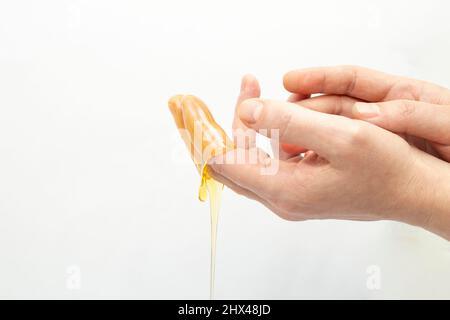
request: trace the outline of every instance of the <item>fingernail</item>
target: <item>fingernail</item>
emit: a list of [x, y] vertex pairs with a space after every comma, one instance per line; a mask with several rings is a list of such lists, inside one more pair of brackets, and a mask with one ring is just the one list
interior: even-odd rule
[[354, 104], [354, 108], [359, 115], [364, 118], [370, 118], [378, 116], [380, 113], [380, 109], [378, 105], [374, 103], [364, 103], [358, 102]]
[[250, 100], [247, 100], [242, 103], [239, 108], [239, 115], [240, 119], [249, 124], [253, 124], [257, 122], [261, 114], [262, 109], [263, 105], [260, 101], [253, 99]]

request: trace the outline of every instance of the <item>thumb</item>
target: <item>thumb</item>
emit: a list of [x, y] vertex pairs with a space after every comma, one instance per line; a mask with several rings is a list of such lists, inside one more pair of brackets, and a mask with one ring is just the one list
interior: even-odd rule
[[253, 75], [247, 74], [242, 79], [240, 92], [236, 104], [235, 112], [233, 122], [233, 136], [235, 144], [240, 148], [246, 148], [246, 149], [255, 147], [256, 143], [256, 135], [254, 131], [248, 129], [245, 125], [239, 118], [237, 112], [238, 107], [244, 100], [254, 98], [258, 98], [261, 92], [259, 82]]
[[403, 134], [407, 134], [423, 138], [441, 144], [448, 144], [450, 141], [450, 106], [438, 105], [428, 103], [409, 100], [394, 100], [392, 101], [377, 103], [368, 103], [358, 102], [354, 104], [352, 111], [353, 117], [366, 121], [393, 132]]

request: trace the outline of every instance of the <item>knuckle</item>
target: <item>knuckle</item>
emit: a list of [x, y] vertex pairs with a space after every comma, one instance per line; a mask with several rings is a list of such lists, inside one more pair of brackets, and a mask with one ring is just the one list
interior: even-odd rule
[[418, 81], [401, 80], [395, 84], [389, 91], [385, 98], [389, 100], [396, 99], [420, 100], [421, 93], [421, 89], [424, 85]]
[[366, 125], [364, 122], [357, 120], [349, 126], [348, 135], [349, 144], [352, 145], [359, 145], [363, 144], [367, 142], [367, 130]]
[[354, 68], [352, 68], [347, 71], [348, 73], [349, 71], [349, 78], [350, 80], [348, 82], [344, 92], [348, 94], [352, 94], [356, 86], [357, 82], [358, 75], [356, 69]]
[[361, 149], [365, 147], [369, 143], [368, 132], [368, 124], [363, 121], [357, 120], [353, 120], [348, 123], [345, 132], [342, 137], [341, 142], [341, 147], [338, 152], [342, 155], [347, 156], [352, 156], [356, 153], [359, 153]]
[[344, 113], [345, 107], [345, 106], [349, 105], [353, 105], [355, 102], [356, 101], [352, 98], [348, 96], [342, 95], [338, 95], [337, 98], [337, 102], [335, 108], [335, 112], [333, 112], [337, 115], [341, 115]]
[[414, 101], [406, 100], [400, 100], [399, 103], [399, 112], [402, 117], [407, 118], [411, 117], [415, 112], [416, 110], [415, 102]]
[[352, 120], [343, 134], [337, 139], [341, 140], [338, 143], [340, 148], [336, 148], [336, 154], [345, 159], [349, 159], [357, 157], [361, 154], [361, 150], [368, 150], [370, 141], [369, 134], [369, 124], [363, 121], [359, 120]]

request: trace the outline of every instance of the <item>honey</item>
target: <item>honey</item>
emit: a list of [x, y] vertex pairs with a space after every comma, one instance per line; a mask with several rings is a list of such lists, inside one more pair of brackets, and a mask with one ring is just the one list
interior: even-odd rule
[[214, 295], [215, 271], [217, 228], [223, 185], [213, 179], [208, 171], [207, 163], [214, 157], [224, 153], [235, 148], [234, 144], [221, 127], [217, 124], [205, 103], [195, 96], [189, 95], [179, 95], [172, 97], [169, 101], [169, 108], [174, 118], [175, 122], [195, 164], [201, 178], [198, 196], [201, 201], [206, 201], [209, 194], [211, 227], [211, 249], [210, 272], [210, 298], [212, 299]]

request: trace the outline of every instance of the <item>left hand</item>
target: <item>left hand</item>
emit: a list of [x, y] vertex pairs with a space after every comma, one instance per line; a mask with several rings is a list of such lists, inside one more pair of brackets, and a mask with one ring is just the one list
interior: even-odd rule
[[[369, 69], [353, 66], [340, 66], [304, 69], [289, 72], [284, 77], [284, 85], [287, 90], [293, 93], [291, 99], [300, 105], [319, 112], [341, 115], [351, 118], [364, 120], [398, 134], [415, 147], [450, 163], [450, 90], [431, 83], [387, 74]], [[301, 99], [301, 97], [313, 94], [325, 94], [309, 99]]]

